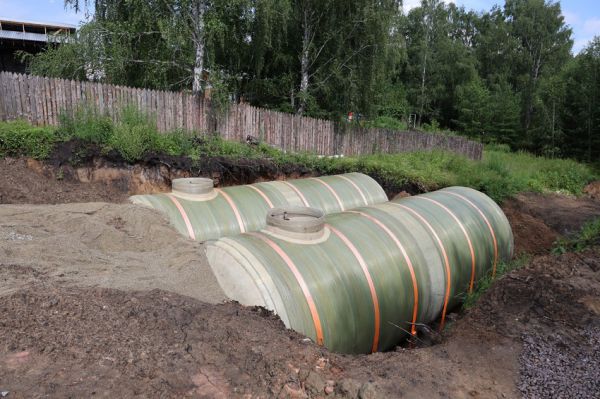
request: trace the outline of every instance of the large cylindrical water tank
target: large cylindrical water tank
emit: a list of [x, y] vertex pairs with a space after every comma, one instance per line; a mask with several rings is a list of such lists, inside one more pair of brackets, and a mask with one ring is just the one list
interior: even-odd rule
[[[286, 325], [334, 351], [349, 353], [365, 353], [393, 348], [408, 334], [415, 334], [418, 323], [429, 323], [442, 317], [485, 277], [494, 273], [499, 262], [510, 259], [513, 252], [513, 237], [508, 221], [498, 205], [484, 194], [468, 188], [452, 187], [439, 191], [325, 216], [320, 219], [317, 211], [279, 210], [271, 218], [279, 221], [260, 231], [221, 239], [206, 246], [210, 266], [227, 296], [243, 304], [262, 306], [277, 313]], [[311, 229], [305, 232], [286, 228], [285, 223], [302, 226], [302, 221], [310, 221]]]
[[151, 207], [165, 213], [173, 225], [180, 233], [200, 241], [212, 240], [245, 232], [256, 231], [266, 227], [265, 216], [270, 208], [288, 206], [301, 206], [312, 207], [322, 210], [326, 214], [387, 201], [387, 196], [379, 184], [369, 176], [359, 173], [347, 173], [349, 174], [317, 177], [284, 181], [275, 181], [221, 188], [213, 188], [211, 179], [199, 178], [173, 179], [173, 192], [164, 194], [136, 195], [129, 198], [131, 202]]

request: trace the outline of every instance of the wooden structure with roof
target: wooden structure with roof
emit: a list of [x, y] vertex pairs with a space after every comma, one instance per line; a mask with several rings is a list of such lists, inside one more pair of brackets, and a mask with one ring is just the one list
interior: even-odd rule
[[18, 72], [22, 73], [26, 72], [26, 66], [20, 59], [17, 52], [22, 51], [33, 54], [38, 53], [49, 45], [58, 45], [70, 36], [76, 34], [76, 27], [70, 24], [38, 22], [3, 18], [0, 17], [0, 71], [14, 72]]

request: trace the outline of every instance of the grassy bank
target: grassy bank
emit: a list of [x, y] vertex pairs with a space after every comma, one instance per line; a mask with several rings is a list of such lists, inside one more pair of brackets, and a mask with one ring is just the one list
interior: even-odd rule
[[388, 155], [377, 155], [345, 159], [335, 162], [337, 166], [345, 164], [348, 170], [362, 170], [368, 173], [376, 173], [399, 186], [410, 182], [417, 183], [427, 191], [453, 185], [468, 186], [484, 192], [498, 201], [520, 192], [530, 191], [537, 192], [556, 192], [567, 194], [579, 195], [586, 184], [599, 177], [589, 166], [571, 160], [549, 159], [535, 156], [525, 153], [512, 153], [494, 149], [485, 149], [483, 161], [473, 161], [451, 153], [438, 151]]
[[484, 192], [498, 201], [522, 191], [551, 192], [579, 195], [586, 183], [599, 178], [598, 173], [586, 165], [570, 160], [548, 159], [525, 153], [512, 153], [501, 147], [486, 147], [483, 161], [473, 161], [451, 153], [439, 151], [337, 158], [318, 157], [310, 154], [286, 154], [265, 144], [253, 145], [225, 141], [216, 136], [194, 136], [182, 131], [160, 134], [149, 119], [134, 110], [124, 110], [120, 122], [116, 124], [109, 119], [83, 109], [78, 111], [75, 117], [63, 117], [59, 127], [34, 127], [23, 121], [0, 122], [0, 157], [11, 156], [28, 156], [40, 159], [49, 157], [57, 143], [74, 139], [95, 144], [105, 153], [118, 153], [124, 161], [132, 163], [142, 160], [149, 153], [185, 157], [197, 162], [203, 157], [216, 157], [266, 159], [280, 166], [292, 164], [302, 165], [323, 174], [359, 171], [375, 176], [389, 187], [417, 186], [419, 190], [428, 191], [452, 185], [468, 186]]

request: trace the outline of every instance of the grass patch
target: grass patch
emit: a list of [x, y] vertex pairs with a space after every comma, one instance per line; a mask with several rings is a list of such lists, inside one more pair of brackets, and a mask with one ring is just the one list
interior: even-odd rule
[[556, 242], [552, 250], [553, 254], [558, 255], [570, 252], [580, 252], [593, 246], [600, 245], [600, 217], [586, 223], [578, 234], [570, 237], [559, 238]]
[[522, 268], [525, 265], [530, 261], [530, 257], [527, 255], [522, 255], [508, 262], [499, 262], [496, 271], [496, 276], [492, 279], [491, 273], [487, 276], [477, 282], [472, 293], [467, 293], [463, 302], [463, 309], [468, 309], [474, 306], [480, 298], [492, 285], [499, 278], [508, 273], [514, 270]]
[[510, 153], [494, 150], [485, 150], [483, 161], [473, 161], [453, 153], [438, 151], [383, 155], [373, 155], [321, 161], [317, 167], [327, 173], [337, 173], [349, 171], [359, 171], [378, 176], [392, 185], [400, 187], [411, 183], [420, 186], [425, 192], [455, 185], [471, 187], [483, 192], [498, 202], [517, 193], [526, 191], [541, 192], [556, 192], [575, 195], [580, 195], [586, 184], [599, 177], [589, 166], [570, 160], [549, 159], [525, 153]]

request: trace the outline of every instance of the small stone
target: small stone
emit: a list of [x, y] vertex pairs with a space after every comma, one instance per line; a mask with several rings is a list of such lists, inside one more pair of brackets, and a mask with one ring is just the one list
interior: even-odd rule
[[316, 363], [316, 368], [319, 369], [324, 369], [329, 362], [329, 359], [322, 357], [318, 359]]
[[357, 398], [361, 385], [358, 381], [351, 379], [341, 379], [336, 386], [337, 392], [342, 396], [352, 399]]
[[366, 383], [361, 386], [361, 387], [358, 395], [359, 399], [384, 399], [384, 396], [378, 391], [373, 383]]
[[0, 397], [6, 397], [8, 396], [10, 392], [8, 391], [0, 391]]
[[305, 385], [307, 389], [311, 392], [317, 394], [315, 393], [323, 392], [326, 384], [322, 376], [316, 372], [310, 371], [305, 381]]
[[285, 384], [278, 396], [278, 398], [283, 399], [304, 399], [309, 397], [307, 395], [302, 388], [297, 386], [294, 384]]
[[298, 373], [298, 379], [301, 381], [305, 381], [307, 378], [309, 374], [309, 371], [305, 369], [300, 369]]
[[328, 395], [329, 395], [333, 393], [334, 392], [334, 388], [331, 386], [327, 385], [324, 390], [327, 396]]
[[412, 196], [411, 195], [411, 194], [403, 190], [403, 191], [397, 194], [393, 197], [393, 200], [399, 199]]

